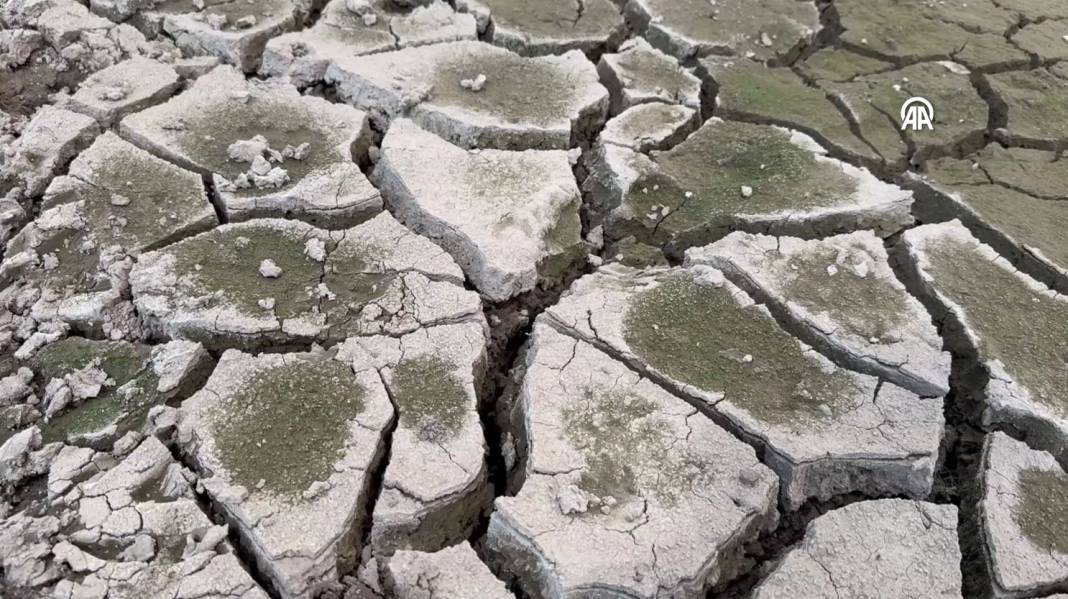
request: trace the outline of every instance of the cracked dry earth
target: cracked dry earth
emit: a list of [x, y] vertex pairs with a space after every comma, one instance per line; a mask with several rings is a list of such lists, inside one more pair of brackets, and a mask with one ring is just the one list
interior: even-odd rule
[[[224, 599], [815, 599], [1068, 598], [1068, 108], [1068, 3], [1053, 0], [3, 0], [0, 23], [0, 597]], [[934, 130], [902, 131], [898, 108], [912, 95], [935, 105]]]

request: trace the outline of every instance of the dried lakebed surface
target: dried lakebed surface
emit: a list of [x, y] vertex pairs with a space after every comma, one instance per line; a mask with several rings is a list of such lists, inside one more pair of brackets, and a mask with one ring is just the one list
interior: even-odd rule
[[[1068, 595], [1068, 180], [1068, 9], [1056, 0], [549, 0], [533, 3], [514, 0], [9, 0], [0, 10], [0, 594], [14, 598], [319, 599], [1064, 599]], [[899, 108], [912, 95], [934, 103], [934, 130], [903, 130]]]

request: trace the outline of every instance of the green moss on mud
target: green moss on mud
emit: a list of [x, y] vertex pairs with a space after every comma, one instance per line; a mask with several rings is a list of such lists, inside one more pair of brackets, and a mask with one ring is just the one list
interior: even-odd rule
[[1026, 538], [1042, 550], [1068, 555], [1068, 512], [1063, 508], [1068, 502], [1068, 476], [1050, 471], [1029, 469], [1021, 472], [1019, 480], [1020, 488], [1019, 492], [1020, 502], [1014, 513], [1014, 519]]
[[[783, 293], [787, 299], [802, 306], [814, 314], [825, 313], [834, 322], [843, 325], [846, 331], [867, 339], [874, 337], [883, 340], [894, 339], [901, 327], [907, 326], [911, 317], [900, 300], [903, 291], [893, 285], [891, 280], [870, 275], [860, 277], [853, 273], [848, 264], [839, 267], [835, 275], [828, 274], [827, 267], [836, 264], [840, 249], [820, 245], [817, 249], [795, 257], [789, 261]], [[867, 254], [862, 244], [854, 248], [843, 250], [847, 256]]]
[[[256, 303], [263, 298], [275, 298], [274, 314], [283, 319], [307, 313], [319, 301], [307, 291], [317, 286], [323, 273], [323, 265], [304, 255], [305, 237], [293, 232], [265, 225], [217, 229], [183, 242], [173, 248], [180, 285], [188, 295], [195, 297], [216, 294], [209, 301], [208, 307], [224, 301], [243, 313], [258, 316], [270, 314]], [[283, 271], [279, 278], [266, 278], [259, 273], [260, 263], [269, 258]]]
[[627, 343], [643, 362], [678, 381], [712, 393], [724, 393], [725, 399], [762, 421], [781, 426], [799, 426], [842, 412], [855, 404], [858, 394], [865, 393], [854, 379], [840, 370], [825, 373], [813, 356], [806, 354], [796, 340], [778, 327], [777, 323], [756, 305], [740, 308], [726, 286], [718, 287], [696, 283], [689, 273], [677, 273], [664, 280], [654, 288], [640, 293], [630, 304], [624, 318], [624, 336]]
[[1062, 415], [1068, 414], [1068, 396], [1064, 393], [1068, 382], [1068, 301], [1055, 301], [1028, 288], [1018, 276], [979, 254], [975, 245], [955, 240], [945, 240], [927, 248], [926, 256], [930, 264], [928, 270], [936, 290], [951, 302], [961, 307], [968, 327], [979, 339], [979, 354], [982, 360], [1000, 360], [1007, 373], [1027, 390], [1033, 399]]
[[332, 360], [297, 358], [277, 367], [253, 372], [241, 388], [210, 414], [210, 426], [220, 461], [231, 475], [232, 481], [254, 492], [262, 480], [262, 491], [296, 500], [313, 482], [327, 480], [333, 471], [333, 466], [350, 441], [352, 421], [365, 410], [366, 390], [355, 378], [349, 366]]
[[43, 383], [86, 367], [95, 359], [100, 358], [100, 367], [115, 384], [102, 389], [99, 395], [59, 415], [41, 428], [44, 442], [62, 441], [72, 436], [90, 434], [118, 421], [120, 428], [125, 424], [137, 422], [152, 406], [162, 402], [164, 398], [157, 392], [158, 378], [149, 365], [151, 351], [149, 347], [122, 342], [96, 341], [73, 337], [45, 346], [34, 358], [31, 365]]
[[[475, 113], [490, 115], [510, 124], [528, 123], [539, 126], [551, 126], [567, 120], [573, 110], [582, 86], [577, 86], [560, 70], [560, 66], [543, 60], [522, 59], [519, 55], [494, 53], [485, 56], [473, 54], [452, 57], [440, 63], [434, 71], [432, 86], [434, 93], [430, 103], [444, 107], [454, 107]], [[460, 85], [461, 80], [474, 78], [479, 74], [486, 74], [487, 80], [485, 88], [477, 93], [463, 89]]]
[[[837, 205], [848, 202], [857, 188], [856, 181], [833, 164], [818, 162], [812, 152], [793, 143], [788, 133], [775, 128], [735, 122], [718, 122], [705, 125], [687, 140], [670, 151], [653, 155], [660, 168], [659, 172], [644, 175], [633, 185], [623, 201], [636, 216], [642, 218], [664, 205], [671, 210], [660, 224], [659, 231], [667, 235], [711, 224], [724, 224], [737, 215], [771, 214]], [[740, 193], [743, 186], [752, 187], [753, 195], [747, 198]]]
[[713, 482], [707, 464], [685, 447], [671, 434], [672, 425], [657, 413], [657, 404], [632, 392], [608, 392], [584, 387], [582, 397], [563, 407], [562, 413], [565, 439], [582, 453], [585, 464], [579, 482], [580, 489], [599, 497], [612, 497], [618, 500], [628, 497], [652, 495], [665, 505], [675, 505], [679, 494], [690, 488], [705, 488]]
[[448, 361], [433, 355], [425, 355], [401, 361], [394, 370], [391, 381], [391, 390], [399, 412], [399, 425], [407, 429], [416, 431], [420, 440], [438, 443], [454, 438], [461, 432], [469, 405], [469, 397], [464, 384], [455, 374], [457, 366]]
[[[211, 211], [200, 177], [187, 171], [183, 171], [121, 141], [109, 141], [107, 148], [99, 154], [90, 149], [90, 159], [84, 153], [80, 159], [88, 160], [92, 176], [63, 193], [50, 197], [45, 209], [56, 205], [82, 200], [89, 230], [100, 246], [120, 245], [131, 252], [156, 247], [174, 235], [176, 230], [186, 229], [198, 220], [205, 220], [204, 225], [214, 224], [214, 216], [204, 219]], [[129, 204], [122, 206], [111, 204], [115, 194], [129, 199]], [[118, 218], [124, 219], [125, 224], [119, 227]]]

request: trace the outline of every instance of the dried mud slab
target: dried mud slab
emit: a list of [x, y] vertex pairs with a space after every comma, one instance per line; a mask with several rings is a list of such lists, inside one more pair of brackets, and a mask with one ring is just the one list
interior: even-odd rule
[[894, 70], [894, 64], [867, 55], [849, 51], [843, 48], [829, 47], [818, 50], [801, 62], [797, 63], [795, 67], [806, 79], [816, 82], [847, 82], [859, 76], [874, 74], [883, 71]]
[[38, 406], [43, 418], [39, 423], [44, 443], [59, 441], [107, 449], [129, 431], [140, 429], [150, 409], [167, 401], [189, 396], [204, 381], [214, 362], [201, 345], [186, 341], [174, 341], [157, 346], [111, 341], [94, 341], [76, 337], [70, 337], [45, 346], [27, 363], [45, 390]]
[[839, 36], [847, 48], [858, 53], [875, 57], [901, 65], [928, 61], [951, 60], [975, 69], [1001, 69], [1025, 66], [1029, 61], [1028, 55], [1008, 42], [1004, 34], [1017, 24], [1018, 15], [1001, 7], [1002, 3], [991, 0], [970, 0], [966, 2], [926, 2], [922, 0], [907, 0], [896, 2], [886, 2], [879, 0], [843, 0], [833, 3], [844, 31]]
[[178, 445], [203, 476], [198, 483], [235, 531], [241, 544], [283, 597], [313, 596], [318, 584], [336, 581], [339, 572], [352, 567], [358, 559], [367, 503], [372, 489], [372, 473], [385, 454], [385, 433], [395, 414], [378, 374], [372, 368], [354, 372], [350, 365], [323, 354], [263, 354], [253, 356], [231, 349], [224, 353], [205, 387], [183, 403], [178, 412]]
[[460, 324], [429, 327], [398, 338], [381, 336], [349, 339], [338, 349], [338, 359], [358, 369], [377, 370], [397, 412], [396, 427], [392, 430], [389, 456], [372, 518], [369, 540], [376, 554], [387, 555], [398, 549], [434, 551], [469, 538], [491, 496], [487, 473], [485, 438], [479, 418], [476, 390], [481, 386], [485, 368], [488, 327], [481, 317], [473, 317]]
[[637, 152], [646, 153], [653, 150], [667, 150], [681, 142], [698, 128], [699, 112], [686, 106], [668, 104], [655, 102], [635, 105], [608, 121], [599, 137], [599, 143], [619, 145]]
[[70, 109], [91, 116], [104, 126], [109, 126], [128, 114], [139, 111], [164, 101], [176, 92], [179, 86], [179, 74], [170, 66], [147, 58], [137, 57], [122, 62], [97, 72], [86, 79], [70, 99]]
[[793, 510], [810, 498], [828, 499], [842, 493], [861, 492], [869, 496], [888, 495], [926, 496], [930, 490], [943, 430], [942, 401], [922, 398], [895, 385], [838, 367], [781, 328], [764, 306], [756, 304], [717, 271], [704, 265], [681, 268], [637, 271], [621, 267], [606, 267], [577, 281], [561, 302], [547, 310], [545, 321], [564, 332], [594, 344], [675, 391], [763, 450], [765, 463], [780, 475], [782, 502]]
[[98, 245], [105, 247], [119, 245], [127, 253], [135, 256], [145, 251], [163, 246], [175, 240], [209, 229], [218, 223], [216, 214], [206, 194], [201, 177], [138, 148], [109, 131], [103, 134], [71, 163], [66, 175], [56, 178], [47, 189], [42, 201], [43, 215], [66, 204], [78, 204], [86, 224], [86, 237], [99, 239]]
[[[933, 62], [909, 66], [898, 70], [861, 76], [845, 83], [826, 83], [823, 87], [829, 91], [865, 140], [870, 143], [885, 161], [903, 165], [908, 158], [913, 164], [921, 164], [930, 158], [957, 152], [972, 152], [982, 146], [990, 116], [990, 108], [973, 87], [968, 70], [954, 62]], [[904, 102], [915, 96], [922, 96], [934, 105], [933, 128], [916, 131], [902, 130], [901, 109]]]
[[352, 335], [402, 334], [426, 325], [453, 322], [481, 311], [478, 294], [462, 289], [462, 272], [442, 249], [410, 232], [385, 213], [359, 226], [340, 232], [327, 232], [296, 221], [264, 219], [224, 226], [141, 256], [131, 274], [133, 299], [146, 325], [157, 335], [203, 341], [207, 347], [259, 347], [275, 344], [340, 341]]
[[986, 437], [981, 478], [982, 496], [979, 508], [986, 559], [990, 570], [993, 596], [999, 598], [1019, 598], [1040, 596], [1068, 588], [1068, 522], [1062, 508], [1068, 497], [1068, 475], [1050, 454], [1034, 450], [1004, 434], [995, 432]]
[[26, 592], [28, 596], [140, 598], [145, 597], [227, 597], [235, 599], [264, 599], [268, 597], [242, 566], [227, 538], [227, 526], [216, 526], [200, 508], [192, 489], [195, 477], [175, 462], [168, 449], [152, 436], [126, 450], [129, 455], [100, 453], [86, 448], [59, 446], [48, 475], [49, 499], [0, 520], [0, 541], [8, 549], [0, 559], [5, 571], [5, 581], [16, 592]]
[[944, 158], [928, 163], [926, 175], [913, 177], [917, 196], [917, 214], [927, 222], [959, 218], [985, 242], [999, 250], [1028, 274], [1062, 292], [1068, 292], [1068, 246], [1062, 233], [1068, 224], [1068, 162], [1057, 160], [1055, 153], [1021, 148], [1005, 148], [994, 144], [965, 159]]
[[799, 546], [791, 550], [754, 592], [753, 599], [792, 599], [798, 597], [817, 599], [836, 599], [844, 597], [866, 597], [872, 599], [895, 599], [903, 597], [920, 597], [948, 599], [961, 597], [962, 585], [960, 570], [961, 554], [957, 538], [957, 507], [898, 499], [885, 499], [855, 503], [826, 513], [810, 523]]
[[[489, 300], [500, 301], [562, 279], [582, 253], [579, 214], [581, 199], [566, 151], [544, 151], [464, 150], [422, 129], [406, 118], [395, 121], [385, 136], [373, 178], [393, 211], [408, 227], [438, 244], [451, 254], [474, 285]], [[427, 164], [438, 166], [428, 171]]]
[[611, 0], [584, 0], [580, 3], [573, 0], [544, 0], [540, 2], [526, 2], [522, 0], [461, 0], [458, 7], [477, 16], [481, 29], [485, 31], [487, 41], [526, 56], [562, 54], [571, 50], [579, 50], [589, 55], [598, 53], [619, 43], [625, 35], [623, 18], [619, 10]]
[[892, 270], [882, 240], [868, 230], [809, 242], [790, 237], [774, 237], [736, 232], [710, 246], [688, 250], [686, 264], [705, 264], [722, 270], [731, 281], [765, 304], [782, 320], [788, 322], [800, 339], [848, 367], [886, 380], [922, 396], [941, 397], [949, 392], [950, 354], [942, 351], [942, 340], [922, 304], [911, 296]]
[[154, 157], [107, 132], [75, 159], [66, 175], [54, 179], [45, 192], [40, 215], [9, 242], [0, 271], [0, 278], [8, 284], [2, 295], [11, 310], [40, 322], [63, 321], [79, 330], [135, 339], [140, 334], [129, 303], [128, 275], [134, 256], [182, 236], [208, 229], [218, 222], [199, 176]]
[[1024, 432], [1033, 445], [1063, 458], [1068, 456], [1068, 395], [1063, 383], [1068, 353], [1068, 337], [1064, 334], [1068, 316], [1068, 299], [1021, 273], [990, 247], [979, 242], [957, 220], [948, 223], [927, 225], [903, 233], [903, 244], [913, 262], [915, 282], [927, 297], [943, 330], [951, 350], [978, 360], [990, 375], [984, 391], [983, 419], [986, 424], [1004, 424]]
[[230, 67], [220, 67], [196, 80], [191, 88], [166, 103], [123, 118], [120, 130], [123, 137], [158, 156], [213, 179], [219, 207], [231, 222], [263, 217], [293, 216], [326, 226], [339, 227], [359, 222], [381, 210], [381, 199], [353, 160], [364, 160], [371, 139], [365, 113], [318, 98], [303, 96], [289, 84], [249, 80]]
[[666, 248], [668, 252], [680, 254], [687, 248], [710, 243], [734, 229], [806, 237], [820, 236], [872, 227], [881, 235], [890, 235], [913, 222], [909, 209], [912, 202], [911, 193], [879, 181], [867, 171], [827, 157], [824, 150], [805, 135], [781, 128], [712, 119], [672, 150], [643, 155], [615, 146], [605, 146], [595, 159], [584, 188], [592, 193], [595, 211], [607, 213], [605, 232], [609, 239], [620, 239], [632, 235], [641, 241]]
[[[312, 27], [273, 38], [266, 45], [260, 71], [264, 75], [287, 78], [295, 85], [302, 87], [322, 81], [330, 64], [347, 57], [388, 51], [409, 47], [464, 40], [476, 40], [477, 34], [475, 18], [471, 15], [456, 12], [447, 4], [439, 0], [409, 9], [400, 7], [391, 0], [351, 4], [348, 0], [331, 0], [323, 9], [322, 14]], [[348, 8], [349, 3], [358, 8], [358, 12]]]
[[1046, 12], [1061, 12], [1060, 19], [1051, 19], [1028, 24], [1014, 34], [1011, 39], [1019, 48], [1038, 57], [1044, 61], [1062, 61], [1068, 59], [1068, 44], [1065, 43], [1064, 36], [1068, 34], [1068, 15], [1063, 7], [1054, 3], [1045, 7]]
[[456, 42], [336, 60], [327, 70], [326, 80], [335, 85], [341, 98], [370, 113], [384, 131], [389, 121], [398, 116], [408, 116], [423, 128], [461, 147], [516, 150], [533, 149], [564, 149], [589, 141], [603, 122], [608, 108], [608, 92], [599, 84], [595, 66], [577, 50], [560, 56], [526, 58], [492, 45], [478, 42]]
[[629, 24], [644, 32], [644, 36], [655, 46], [682, 60], [709, 55], [747, 56], [763, 60], [775, 58], [786, 59], [796, 56], [799, 51], [814, 41], [815, 36], [820, 27], [818, 10], [814, 4], [789, 0], [719, 0], [715, 4], [702, 0], [629, 0], [624, 7]]
[[87, 116], [52, 106], [44, 106], [36, 112], [23, 129], [18, 139], [5, 149], [5, 159], [2, 164], [0, 187], [5, 193], [14, 185], [20, 188], [22, 197], [29, 198], [41, 195], [54, 177], [81, 151], [88, 147], [101, 130], [93, 119]]
[[[131, 22], [150, 38], [165, 32], [186, 55], [208, 55], [217, 57], [246, 73], [254, 73], [258, 68], [265, 45], [271, 38], [297, 27], [307, 15], [307, 3], [287, 0], [259, 0], [253, 3], [223, 0], [204, 0], [198, 10], [196, 0], [165, 0], [151, 3], [143, 11], [133, 15]], [[113, 0], [105, 0], [104, 4], [111, 4]]]
[[564, 335], [543, 323], [536, 325], [522, 364], [526, 371], [518, 395], [514, 418], [527, 444], [522, 486], [513, 496], [498, 497], [485, 542], [492, 565], [513, 577], [529, 596], [560, 597], [581, 594], [624, 594], [631, 597], [703, 597], [708, 589], [736, 574], [745, 544], [776, 524], [776, 475], [758, 462], [753, 451], [695, 409], [586, 342]]
[[701, 61], [700, 66], [703, 73], [714, 81], [716, 86], [716, 114], [724, 118], [762, 124], [773, 124], [801, 131], [816, 140], [835, 156], [870, 167], [892, 168], [899, 157], [895, 154], [884, 156], [864, 140], [855, 134], [848, 119], [840, 110], [831, 96], [821, 89], [807, 85], [793, 70], [784, 67], [770, 68], [750, 60], [713, 58]]
[[643, 38], [634, 38], [623, 43], [617, 53], [603, 54], [597, 66], [601, 80], [610, 92], [612, 115], [617, 114], [635, 105], [652, 102], [680, 104], [698, 111], [701, 107], [701, 82], [695, 75], [680, 65], [676, 59], [654, 48]]
[[[1068, 76], [1058, 76], [1053, 70], [1040, 68], [1028, 71], [1016, 71], [986, 76], [986, 81], [995, 97], [995, 104], [1007, 112], [1007, 131], [998, 134], [1008, 139], [1015, 145], [1058, 151], [1068, 146], [1068, 107], [1063, 100], [1068, 92]], [[1061, 40], [1064, 45], [1068, 43]]]
[[465, 542], [433, 553], [410, 551], [399, 551], [390, 558], [386, 566], [386, 587], [398, 599], [466, 599], [473, 596], [482, 599], [514, 599], [513, 595], [507, 590], [503, 582], [497, 579], [479, 559], [471, 545]]

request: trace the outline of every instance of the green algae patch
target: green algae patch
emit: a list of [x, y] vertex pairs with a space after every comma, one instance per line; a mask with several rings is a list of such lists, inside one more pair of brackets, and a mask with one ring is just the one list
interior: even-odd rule
[[[659, 172], [644, 175], [631, 187], [623, 202], [634, 214], [644, 218], [656, 212], [663, 214], [657, 230], [669, 233], [689, 230], [704, 225], [727, 224], [733, 216], [771, 214], [839, 205], [850, 201], [857, 188], [856, 181], [832, 163], [818, 161], [811, 150], [800, 147], [792, 141], [789, 133], [777, 128], [734, 122], [713, 122], [704, 126], [684, 142], [667, 152], [654, 154], [653, 158], [659, 166]], [[752, 188], [752, 195], [746, 198], [742, 191], [743, 186]]]
[[42, 427], [42, 436], [45, 442], [64, 441], [71, 437], [93, 433], [117, 422], [120, 428], [127, 423], [137, 423], [152, 406], [162, 402], [164, 398], [157, 393], [158, 379], [149, 364], [151, 353], [150, 347], [122, 342], [96, 341], [73, 337], [47, 345], [35, 355], [31, 365], [44, 383], [90, 365], [96, 359], [100, 360], [99, 366], [116, 384], [102, 388], [100, 394], [61, 414]]
[[873, 149], [853, 134], [847, 120], [822, 90], [807, 85], [789, 68], [768, 68], [755, 63], [739, 61], [720, 68], [713, 68], [712, 75], [718, 83], [717, 105], [726, 112], [757, 117], [766, 121], [782, 124], [819, 136], [831, 143], [867, 158], [876, 158]]
[[313, 482], [327, 480], [334, 471], [334, 464], [349, 442], [352, 422], [365, 408], [366, 390], [356, 380], [349, 366], [336, 361], [295, 359], [281, 366], [252, 373], [240, 388], [227, 399], [212, 416], [212, 437], [220, 460], [230, 474], [233, 483], [243, 486], [251, 492], [257, 489], [296, 500]]
[[[84, 213], [93, 237], [100, 246], [120, 245], [132, 253], [161, 246], [178, 233], [188, 233], [191, 227], [207, 228], [216, 222], [199, 176], [169, 164], [117, 138], [105, 137], [77, 159], [68, 184], [42, 204], [43, 209], [80, 200], [84, 201]], [[83, 174], [74, 176], [75, 170]]]
[[992, 185], [961, 190], [961, 201], [974, 211], [982, 222], [1002, 232], [1021, 245], [1039, 250], [1041, 257], [1068, 271], [1068, 240], [1065, 236], [1065, 231], [1068, 226], [1068, 202], [1039, 199], [998, 186]]
[[[293, 231], [266, 225], [256, 225], [214, 230], [180, 243], [171, 250], [176, 258], [175, 268], [180, 284], [193, 296], [209, 296], [208, 306], [226, 303], [243, 313], [251, 315], [262, 315], [268, 312], [257, 304], [263, 298], [275, 298], [274, 313], [280, 319], [295, 317], [307, 313], [318, 301], [309, 291], [317, 286], [323, 273], [323, 266], [304, 254], [305, 237]], [[261, 261], [271, 259], [282, 271], [281, 277], [271, 278], [263, 277], [259, 271]]]
[[943, 240], [927, 249], [928, 273], [936, 290], [950, 302], [961, 307], [968, 327], [978, 338], [978, 353], [982, 360], [999, 360], [1008, 374], [1027, 390], [1033, 399], [1062, 415], [1068, 414], [1064, 391], [1068, 380], [1068, 301], [1054, 299], [1030, 289], [1019, 276], [1000, 266], [978, 252], [976, 246], [962, 241]]
[[[48, 270], [36, 267], [32, 263], [9, 270], [10, 276], [54, 290], [60, 290], [67, 295], [74, 295], [103, 292], [111, 289], [111, 283], [108, 277], [100, 272], [100, 246], [86, 242], [86, 231], [78, 229], [70, 228], [50, 232], [34, 250], [41, 257], [48, 255], [56, 258], [56, 266]], [[8, 248], [7, 255], [14, 255], [19, 252], [30, 249], [22, 236], [17, 236]]]
[[892, 68], [890, 63], [838, 48], [824, 48], [814, 53], [802, 63], [802, 67], [811, 79], [844, 82], [859, 76], [874, 73]]
[[1008, 106], [1008, 127], [1011, 133], [1036, 139], [1068, 140], [1068, 103], [1064, 100], [1068, 92], [1068, 81], [1058, 77], [1045, 68], [1021, 72], [1008, 72], [989, 76], [988, 80], [994, 91]]
[[448, 361], [433, 355], [424, 355], [400, 361], [392, 373], [391, 389], [399, 414], [399, 425], [407, 429], [416, 431], [419, 439], [430, 442], [442, 442], [456, 437], [462, 429], [469, 402], [469, 398], [463, 382], [454, 374], [457, 366]]
[[646, 50], [639, 46], [635, 50], [622, 52], [616, 56], [618, 69], [625, 79], [640, 82], [643, 88], [656, 89], [660, 90], [669, 97], [679, 99], [686, 98], [696, 86], [694, 81], [686, 76], [687, 72], [680, 67], [674, 60], [651, 49]]
[[[839, 268], [835, 275], [830, 275], [827, 270], [828, 265], [834, 265], [841, 250], [831, 247], [819, 246], [813, 250], [792, 258], [788, 263], [788, 278], [783, 287], [783, 295], [814, 314], [825, 313], [832, 322], [841, 323], [847, 330], [864, 338], [893, 339], [899, 330], [908, 324], [910, 315], [901, 302], [893, 302], [886, 299], [899, 296], [900, 292], [888, 279], [872, 276], [860, 277], [851, 272], [848, 267]], [[865, 252], [864, 246], [858, 246], [855, 251]]]
[[[562, 115], [570, 114], [574, 108], [578, 86], [572, 85], [567, 75], [561, 73], [559, 65], [543, 59], [532, 60], [508, 53], [493, 52], [482, 56], [471, 54], [452, 57], [441, 62], [434, 71], [432, 86], [434, 91], [431, 102], [436, 106], [453, 107], [475, 113], [492, 115], [508, 123], [530, 123], [545, 127], [555, 125]], [[461, 87], [460, 80], [473, 78], [482, 73], [488, 80], [483, 90], [474, 93]]]
[[696, 283], [689, 273], [678, 273], [662, 281], [655, 288], [641, 293], [632, 301], [624, 317], [624, 337], [630, 348], [643, 362], [679, 382], [714, 394], [722, 393], [725, 399], [760, 420], [777, 425], [796, 426], [840, 413], [848, 408], [861, 390], [853, 379], [842, 371], [824, 372], [814, 357], [805, 353], [799, 343], [784, 331], [758, 306], [740, 307], [726, 285], [719, 287]]
[[685, 447], [679, 447], [676, 438], [670, 434], [671, 424], [658, 414], [656, 403], [631, 392], [605, 391], [584, 388], [581, 399], [565, 406], [562, 411], [564, 434], [569, 443], [581, 451], [585, 463], [579, 482], [581, 490], [602, 498], [611, 496], [617, 500], [627, 497], [652, 495], [669, 507], [677, 502], [679, 494], [691, 488], [707, 488], [713, 481], [705, 463], [693, 457]]
[[1046, 551], [1053, 551], [1063, 555], [1068, 554], [1068, 512], [1063, 508], [1068, 502], [1068, 478], [1063, 474], [1043, 470], [1029, 469], [1021, 472], [1019, 479], [1020, 487], [1019, 491], [1020, 503], [1014, 512], [1014, 518], [1024, 536], [1035, 545]]

